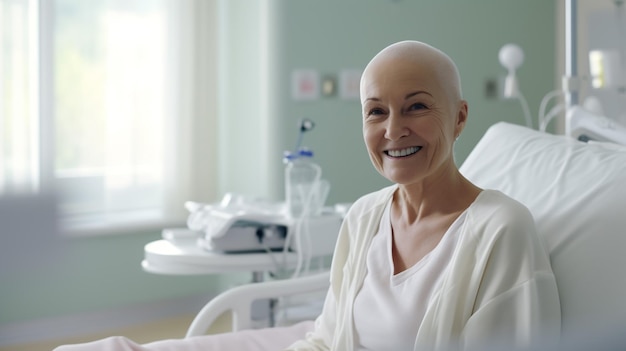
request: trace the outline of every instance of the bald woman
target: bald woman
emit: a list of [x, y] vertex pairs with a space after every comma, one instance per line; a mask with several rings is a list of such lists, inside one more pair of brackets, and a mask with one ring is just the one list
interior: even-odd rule
[[386, 47], [369, 62], [362, 75], [360, 89], [364, 141], [374, 168], [394, 185], [364, 196], [355, 202], [346, 217], [340, 231], [331, 269], [331, 284], [322, 313], [315, 322], [315, 330], [291, 346], [289, 350], [441, 350], [529, 347], [536, 343], [544, 344], [557, 342], [560, 331], [560, 308], [556, 283], [546, 251], [538, 238], [533, 218], [526, 207], [498, 191], [479, 188], [462, 176], [454, 163], [453, 146], [468, 121], [468, 104], [462, 97], [459, 73], [453, 61], [441, 51], [422, 42], [404, 41]]

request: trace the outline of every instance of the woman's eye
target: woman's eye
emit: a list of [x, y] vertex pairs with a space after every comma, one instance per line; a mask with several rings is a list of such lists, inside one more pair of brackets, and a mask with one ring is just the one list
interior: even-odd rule
[[367, 115], [370, 116], [375, 115], [379, 115], [384, 113], [384, 111], [382, 109], [378, 108], [374, 108], [369, 110]]
[[428, 107], [425, 104], [421, 103], [414, 103], [416, 104], [412, 104], [409, 108], [409, 110], [418, 110], [425, 109]]

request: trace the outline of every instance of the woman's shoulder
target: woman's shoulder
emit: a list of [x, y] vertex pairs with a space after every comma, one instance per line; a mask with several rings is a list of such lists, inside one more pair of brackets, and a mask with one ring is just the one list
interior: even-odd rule
[[484, 189], [478, 196], [473, 205], [476, 205], [475, 208], [485, 211], [493, 210], [491, 211], [512, 212], [529, 212], [527, 207], [519, 201], [509, 196], [498, 190], [488, 189]]
[[509, 247], [530, 247], [529, 242], [533, 242], [538, 239], [535, 222], [531, 213], [526, 206], [517, 200], [497, 190], [483, 190], [469, 210], [468, 217], [470, 222], [468, 238], [475, 238], [488, 246], [497, 241], [500, 246]]
[[471, 216], [480, 221], [506, 223], [511, 225], [515, 224], [524, 226], [529, 225], [534, 225], [534, 220], [532, 215], [528, 208], [522, 203], [498, 190], [484, 189], [479, 195], [475, 201], [470, 207]]
[[354, 202], [350, 207], [348, 214], [348, 216], [352, 217], [356, 216], [359, 217], [364, 214], [381, 206], [384, 207], [389, 200], [392, 196], [393, 192], [397, 189], [397, 185], [392, 185], [381, 189], [371, 192], [367, 194], [363, 195]]
[[346, 216], [347, 221], [356, 220], [360, 220], [364, 217], [372, 216], [376, 216], [376, 214], [382, 214], [383, 209], [393, 195], [393, 192], [397, 189], [398, 185], [391, 185], [361, 196], [351, 205]]

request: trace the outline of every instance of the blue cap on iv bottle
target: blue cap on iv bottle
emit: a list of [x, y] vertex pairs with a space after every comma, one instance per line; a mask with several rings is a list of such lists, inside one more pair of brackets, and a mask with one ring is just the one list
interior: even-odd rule
[[302, 147], [297, 150], [297, 152], [285, 151], [283, 155], [283, 160], [285, 163], [296, 160], [296, 159], [305, 158], [310, 158], [314, 156], [314, 155], [313, 151], [305, 147]]

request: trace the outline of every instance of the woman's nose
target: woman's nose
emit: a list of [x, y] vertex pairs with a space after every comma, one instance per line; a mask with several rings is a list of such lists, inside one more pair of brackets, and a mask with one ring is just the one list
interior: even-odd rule
[[397, 140], [403, 137], [408, 135], [410, 133], [409, 128], [405, 125], [405, 121], [401, 117], [394, 113], [391, 113], [387, 119], [387, 122], [385, 126], [385, 138], [389, 140]]

